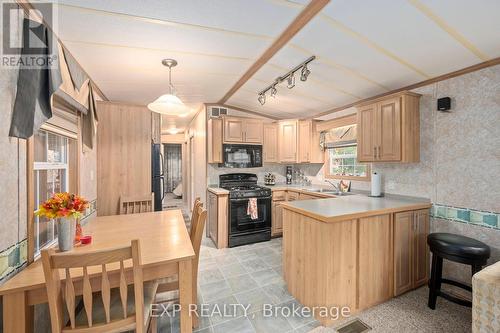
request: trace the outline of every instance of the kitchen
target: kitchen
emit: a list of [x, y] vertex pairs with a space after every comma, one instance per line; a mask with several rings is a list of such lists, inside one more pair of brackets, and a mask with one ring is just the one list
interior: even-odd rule
[[[26, 35], [31, 28], [47, 40], [46, 55], [53, 55], [59, 65], [47, 71], [3, 61], [1, 69], [1, 178], [3, 220], [0, 224], [0, 321], [3, 332], [70, 331], [81, 327], [90, 331], [126, 330], [169, 332], [499, 332], [500, 310], [495, 302], [500, 291], [500, 177], [500, 99], [500, 63], [498, 2], [483, 0], [479, 3], [423, 0], [362, 2], [317, 0], [307, 1], [149, 1], [63, 1], [10, 1], [2, 3], [3, 40], [11, 39], [11, 49], [3, 49], [2, 57], [24, 57], [31, 50]], [[73, 207], [50, 212], [62, 200]], [[140, 301], [146, 311], [135, 311]], [[49, 72], [46, 83], [38, 79]], [[117, 260], [104, 259], [104, 253]]]

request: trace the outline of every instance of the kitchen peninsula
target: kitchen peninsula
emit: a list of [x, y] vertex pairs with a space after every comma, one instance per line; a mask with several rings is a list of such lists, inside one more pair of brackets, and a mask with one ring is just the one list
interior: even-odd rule
[[[428, 278], [429, 255], [426, 243], [426, 237], [429, 231], [429, 209], [431, 205], [428, 200], [401, 196], [388, 196], [381, 198], [373, 198], [362, 195], [351, 195], [332, 198], [283, 202], [281, 205], [283, 209], [283, 274], [290, 293], [304, 305], [310, 307], [350, 307], [351, 314], [383, 302], [406, 291], [413, 289], [426, 283]], [[316, 317], [324, 324], [332, 324], [331, 319], [327, 317]]]

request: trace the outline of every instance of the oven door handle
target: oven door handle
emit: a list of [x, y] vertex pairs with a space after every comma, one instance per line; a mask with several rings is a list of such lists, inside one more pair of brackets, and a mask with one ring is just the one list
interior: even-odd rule
[[[246, 198], [236, 199], [237, 198], [230, 199], [230, 201], [235, 202], [248, 201], [251, 197], [250, 198]], [[268, 196], [264, 197], [255, 197], [258, 199], [270, 199], [273, 197], [271, 196]]]

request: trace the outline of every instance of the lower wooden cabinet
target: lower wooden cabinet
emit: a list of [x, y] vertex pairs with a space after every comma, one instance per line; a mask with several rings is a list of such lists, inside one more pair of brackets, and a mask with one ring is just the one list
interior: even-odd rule
[[394, 295], [399, 295], [405, 292], [416, 288], [426, 283], [429, 275], [429, 252], [427, 244], [427, 236], [429, 233], [429, 210], [418, 210], [398, 213], [394, 214]]
[[281, 235], [283, 231], [283, 208], [279, 205], [285, 200], [281, 200], [279, 201], [273, 201], [272, 204], [272, 224], [271, 233], [273, 237]]
[[228, 247], [228, 194], [216, 194], [210, 191], [207, 191], [207, 224], [206, 228], [208, 237], [210, 237], [219, 249]]
[[382, 215], [358, 219], [358, 255], [357, 259], [358, 263], [358, 293], [356, 303], [358, 308], [367, 308], [385, 301], [389, 299], [393, 296], [391, 275], [392, 269], [392, 240], [391, 213]]

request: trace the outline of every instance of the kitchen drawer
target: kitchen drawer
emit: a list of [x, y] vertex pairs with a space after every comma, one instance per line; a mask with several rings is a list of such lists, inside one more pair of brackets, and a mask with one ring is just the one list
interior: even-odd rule
[[272, 200], [275, 201], [282, 201], [286, 200], [286, 191], [273, 191], [272, 196]]
[[318, 196], [308, 194], [300, 193], [299, 198], [301, 200], [308, 200], [321, 198]]

